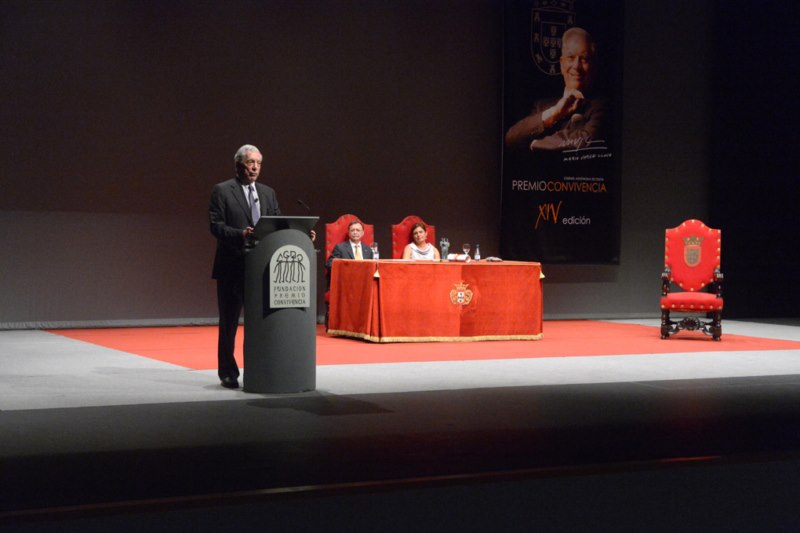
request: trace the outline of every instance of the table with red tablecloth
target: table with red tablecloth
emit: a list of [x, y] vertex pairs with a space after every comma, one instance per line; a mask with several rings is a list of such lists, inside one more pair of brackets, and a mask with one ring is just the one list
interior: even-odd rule
[[408, 342], [506, 340], [539, 340], [542, 336], [542, 272], [540, 263], [511, 261], [497, 262], [442, 262], [379, 260], [337, 260], [333, 262], [331, 274], [328, 329], [328, 335], [353, 337], [375, 342]]

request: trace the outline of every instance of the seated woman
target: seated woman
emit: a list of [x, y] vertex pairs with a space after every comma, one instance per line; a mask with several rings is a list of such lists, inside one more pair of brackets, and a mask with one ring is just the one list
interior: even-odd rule
[[406, 246], [404, 250], [402, 259], [423, 260], [440, 260], [440, 252], [431, 244], [427, 242], [427, 227], [424, 223], [418, 222], [412, 226], [411, 233], [413, 241]]

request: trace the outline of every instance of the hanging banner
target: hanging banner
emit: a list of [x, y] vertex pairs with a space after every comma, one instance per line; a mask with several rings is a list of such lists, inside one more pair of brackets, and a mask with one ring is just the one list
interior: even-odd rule
[[544, 263], [578, 263], [619, 264], [621, 159], [622, 47], [623, 21], [621, 0], [506, 0], [504, 25], [502, 214], [501, 255], [508, 259], [538, 261]]

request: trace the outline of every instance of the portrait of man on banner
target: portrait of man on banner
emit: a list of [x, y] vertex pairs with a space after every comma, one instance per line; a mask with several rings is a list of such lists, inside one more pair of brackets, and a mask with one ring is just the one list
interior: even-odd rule
[[593, 74], [597, 67], [595, 58], [596, 46], [590, 34], [584, 29], [577, 27], [571, 27], [562, 34], [559, 64], [564, 83], [563, 94], [556, 96], [537, 100], [531, 113], [514, 124], [507, 132], [505, 138], [506, 145], [512, 148], [516, 146], [534, 151], [539, 150], [563, 150], [571, 148], [577, 149], [606, 144], [603, 128], [606, 106], [605, 99], [592, 93]]
[[505, 33], [502, 201], [502, 232], [501, 251], [504, 257], [548, 263], [619, 263], [619, 216], [621, 144], [621, 45], [616, 36], [621, 35], [622, 13], [620, 1], [581, 4], [577, 1], [507, 0]]

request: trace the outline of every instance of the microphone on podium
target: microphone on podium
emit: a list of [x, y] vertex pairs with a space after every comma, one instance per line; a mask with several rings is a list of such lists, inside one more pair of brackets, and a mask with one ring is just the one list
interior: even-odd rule
[[[306, 210], [308, 215], [311, 215], [311, 210], [309, 206], [302, 200], [298, 198], [296, 202]], [[319, 253], [320, 249], [315, 248], [315, 252]], [[312, 236], [313, 234], [313, 229], [312, 231]]]
[[305, 209], [309, 215], [311, 214], [311, 210], [309, 206], [302, 200], [301, 199], [297, 199], [297, 203]]

